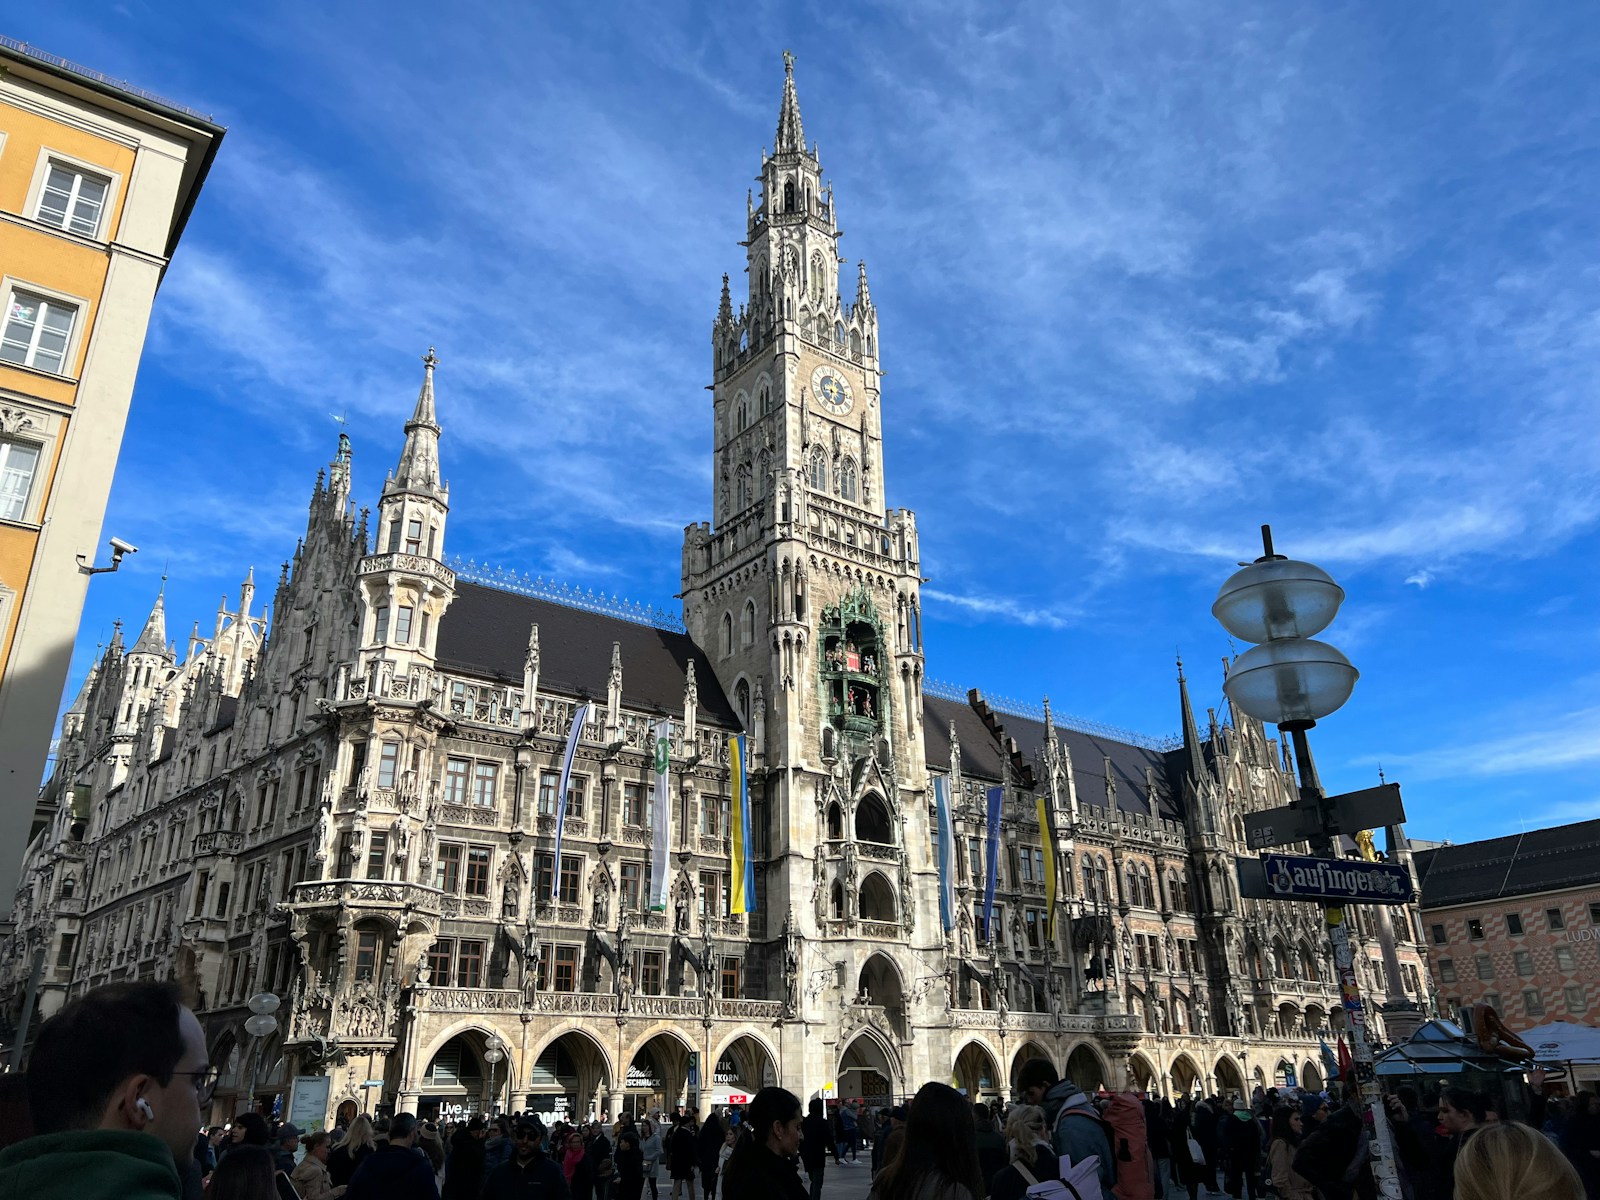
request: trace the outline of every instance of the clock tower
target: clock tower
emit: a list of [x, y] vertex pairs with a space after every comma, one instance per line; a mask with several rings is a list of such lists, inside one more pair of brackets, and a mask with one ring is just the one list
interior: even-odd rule
[[[912, 999], [894, 993], [882, 966], [866, 968], [874, 955], [893, 962], [902, 980], [916, 976], [911, 957], [943, 946], [934, 887], [913, 887], [913, 878], [931, 870], [922, 729], [919, 549], [913, 512], [886, 508], [877, 317], [863, 264], [844, 266], [832, 187], [824, 182], [817, 147], [805, 145], [791, 56], [786, 53], [784, 89], [773, 153], [763, 155], [758, 192], [747, 197], [747, 288], [736, 307], [726, 275], [712, 333], [713, 521], [688, 526], [684, 546], [683, 595], [687, 628], [710, 658], [749, 735], [757, 905], [749, 931], [754, 942], [797, 937], [833, 971], [846, 1001], [874, 988], [890, 1022], [909, 1030]], [[804, 1003], [839, 1006], [837, 990]]]

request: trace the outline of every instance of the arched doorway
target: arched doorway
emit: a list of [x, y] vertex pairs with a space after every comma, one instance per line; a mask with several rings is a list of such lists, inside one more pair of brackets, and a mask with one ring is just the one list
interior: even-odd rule
[[690, 1048], [674, 1034], [659, 1033], [639, 1046], [627, 1068], [621, 1104], [622, 1110], [640, 1116], [652, 1109], [671, 1111], [680, 1103], [688, 1103], [688, 1072]]
[[[487, 1111], [489, 1084], [489, 1073], [482, 1057], [487, 1037], [475, 1030], [451, 1038], [434, 1053], [421, 1079], [417, 1114], [424, 1119], [456, 1120]], [[504, 1082], [504, 1075], [498, 1071], [497, 1085]]]
[[1185, 1054], [1180, 1054], [1173, 1061], [1170, 1068], [1170, 1074], [1174, 1096], [1194, 1096], [1201, 1090], [1201, 1074], [1195, 1062]]
[[873, 1107], [890, 1103], [899, 1095], [897, 1076], [888, 1048], [868, 1032], [861, 1032], [849, 1043], [841, 1057], [836, 1079], [838, 1096], [844, 1101], [855, 1100]]
[[1002, 1096], [1001, 1086], [1003, 1081], [994, 1058], [988, 1049], [979, 1042], [968, 1042], [959, 1052], [954, 1065], [953, 1077], [962, 1093], [973, 1102], [984, 1101]]
[[1300, 1077], [1300, 1085], [1303, 1090], [1309, 1092], [1320, 1092], [1324, 1090], [1324, 1082], [1319, 1067], [1308, 1059], [1302, 1066]]
[[572, 1120], [586, 1116], [598, 1108], [600, 1093], [610, 1087], [610, 1072], [604, 1051], [588, 1034], [572, 1030], [553, 1039], [536, 1054], [531, 1067], [523, 1097], [526, 1110], [544, 1115], [547, 1125], [557, 1119]]
[[1153, 1096], [1161, 1090], [1157, 1085], [1155, 1069], [1144, 1055], [1136, 1053], [1129, 1057], [1127, 1065], [1128, 1082], [1130, 1089], [1146, 1096]]
[[1072, 1051], [1067, 1060], [1066, 1077], [1086, 1093], [1092, 1094], [1098, 1091], [1108, 1089], [1113, 1081], [1107, 1063], [1095, 1050], [1085, 1043], [1081, 1043]]
[[1283, 1088], [1296, 1088], [1299, 1083], [1299, 1076], [1294, 1063], [1287, 1059], [1282, 1059], [1277, 1063], [1274, 1073], [1274, 1082], [1276, 1086]]
[[710, 1103], [745, 1105], [753, 1095], [763, 1087], [776, 1085], [778, 1081], [776, 1065], [768, 1048], [757, 1038], [747, 1034], [739, 1036], [720, 1052], [714, 1070]]
[[1248, 1094], [1244, 1086], [1244, 1078], [1239, 1062], [1227, 1054], [1219, 1058], [1215, 1066], [1214, 1071], [1218, 1089], [1225, 1100], [1236, 1096], [1248, 1098]]
[[877, 953], [868, 958], [860, 973], [857, 999], [857, 1003], [881, 1007], [899, 1039], [905, 1040], [905, 1006], [903, 988], [898, 970], [887, 956]]

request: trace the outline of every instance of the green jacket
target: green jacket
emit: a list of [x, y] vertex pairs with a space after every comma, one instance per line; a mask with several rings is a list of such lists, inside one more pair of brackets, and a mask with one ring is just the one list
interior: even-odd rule
[[152, 1135], [129, 1131], [81, 1130], [35, 1136], [0, 1151], [0, 1200], [182, 1200], [183, 1188], [170, 1148]]

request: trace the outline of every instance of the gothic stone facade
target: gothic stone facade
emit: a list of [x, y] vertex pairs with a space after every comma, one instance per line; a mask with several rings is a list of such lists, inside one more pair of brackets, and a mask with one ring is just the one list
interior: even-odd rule
[[[804, 139], [790, 71], [776, 141], [747, 214], [749, 293], [736, 311], [726, 281], [713, 331], [714, 518], [685, 531], [683, 632], [625, 614], [456, 577], [444, 558], [451, 496], [441, 477], [431, 351], [399, 464], [383, 484], [374, 520], [353, 505], [349, 440], [313, 489], [306, 532], [263, 615], [253, 614], [253, 582], [182, 655], [168, 643], [160, 601], [132, 650], [113, 640], [65, 720], [47, 830], [29, 847], [3, 974], [13, 1018], [32, 963], [41, 962], [41, 1012], [113, 978], [175, 976], [192, 988], [223, 1074], [218, 1117], [307, 1073], [332, 1076], [330, 1107], [457, 1111], [489, 1103], [567, 1112], [725, 1099], [777, 1080], [800, 1094], [888, 1099], [953, 1074], [975, 1095], [1004, 1093], [1020, 1061], [1043, 1054], [1086, 1085], [1239, 1089], [1292, 1072], [1317, 1083], [1316, 1033], [1342, 1019], [1317, 911], [1239, 899], [1233, 869], [1246, 812], [1287, 803], [1295, 788], [1285, 748], [1245, 717], [1199, 730], [1179, 673], [1182, 742], [1165, 749], [1016, 712], [926, 687], [915, 516], [886, 506], [877, 314], [860, 266], [851, 302], [841, 296], [835, 202]], [[728, 735], [748, 733], [756, 867], [753, 913], [728, 912]], [[672, 717], [670, 874], [664, 911], [650, 909], [650, 725]], [[939, 916], [931, 777], [952, 782], [958, 921], [947, 935]], [[985, 791], [1005, 788], [993, 936], [980, 929]], [[583, 700], [594, 704], [579, 746], [560, 857], [554, 850], [555, 795], [565, 732]], [[1063, 895], [1049, 936], [1037, 798], [1054, 811]], [[265, 989], [281, 997], [280, 1029], [255, 1046], [243, 1032], [247, 998]], [[1362, 982], [1376, 991], [1379, 952], [1368, 928]], [[1400, 956], [1419, 962], [1409, 921]]]

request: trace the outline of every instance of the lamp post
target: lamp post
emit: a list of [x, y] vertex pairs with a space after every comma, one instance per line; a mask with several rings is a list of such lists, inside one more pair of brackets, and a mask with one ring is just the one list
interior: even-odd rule
[[[1225, 580], [1212, 607], [1213, 616], [1233, 635], [1256, 644], [1230, 665], [1223, 689], [1236, 709], [1291, 733], [1299, 776], [1299, 804], [1313, 810], [1321, 832], [1312, 844], [1314, 854], [1335, 858], [1333, 823], [1305, 734], [1318, 720], [1336, 711], [1350, 698], [1359, 673], [1337, 648], [1312, 638], [1332, 622], [1346, 594], [1323, 569], [1274, 553], [1270, 526], [1261, 526], [1264, 554]], [[1369, 1111], [1375, 1133], [1374, 1176], [1384, 1200], [1398, 1200], [1401, 1195], [1393, 1138], [1375, 1072], [1343, 904], [1324, 904], [1325, 922], [1340, 980], [1360, 1094]]]
[[490, 1116], [496, 1115], [498, 1096], [497, 1066], [505, 1057], [505, 1042], [497, 1035], [491, 1035], [487, 1042], [484, 1057], [491, 1067]]
[[245, 1021], [245, 1030], [255, 1041], [252, 1056], [252, 1065], [249, 1079], [248, 1098], [251, 1112], [255, 1110], [255, 1091], [262, 1049], [262, 1040], [277, 1028], [278, 1024], [274, 1014], [280, 1005], [279, 998], [273, 993], [264, 991], [251, 997], [247, 1005], [253, 1015]]

